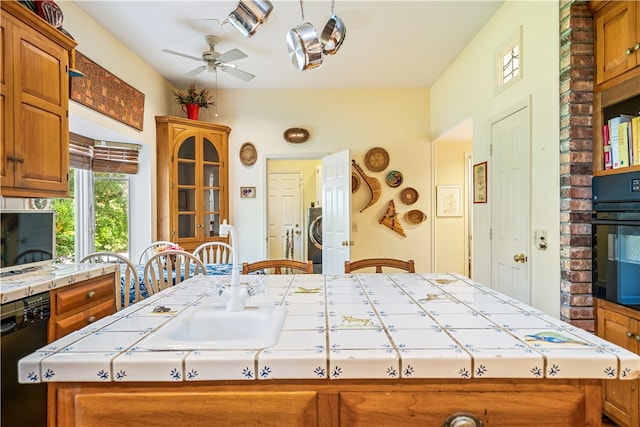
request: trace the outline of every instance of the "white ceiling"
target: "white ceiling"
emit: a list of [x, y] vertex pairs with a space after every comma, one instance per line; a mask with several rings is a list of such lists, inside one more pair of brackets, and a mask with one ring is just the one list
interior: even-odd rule
[[[111, 33], [176, 87], [183, 88], [194, 81], [199, 87], [212, 87], [215, 83], [215, 74], [206, 71], [193, 78], [185, 74], [205, 63], [165, 53], [161, 49], [169, 49], [200, 58], [208, 48], [203, 36], [211, 34], [221, 37], [216, 49], [221, 54], [236, 47], [249, 56], [235, 62], [240, 69], [257, 76], [248, 83], [224, 72], [218, 72], [218, 89], [342, 88], [375, 87], [430, 87], [501, 5], [504, 1], [421, 0], [405, 1], [335, 0], [335, 12], [345, 23], [347, 30], [345, 41], [336, 54], [324, 56], [321, 68], [300, 71], [290, 62], [286, 41], [287, 32], [302, 22], [300, 4], [298, 0], [272, 0], [274, 8], [267, 20], [250, 39], [228, 23], [219, 24], [236, 8], [237, 1], [114, 1], [76, 1], [76, 5]], [[331, 14], [331, 0], [306, 0], [303, 4], [306, 21], [312, 23], [320, 34]], [[80, 45], [77, 50], [91, 57]]]

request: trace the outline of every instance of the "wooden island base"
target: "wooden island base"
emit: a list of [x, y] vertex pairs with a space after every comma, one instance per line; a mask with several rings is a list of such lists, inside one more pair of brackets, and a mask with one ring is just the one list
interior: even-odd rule
[[476, 416], [487, 426], [543, 426], [547, 427], [588, 426], [601, 426], [601, 380], [532, 380], [528, 379], [416, 380], [285, 380], [210, 382], [148, 383], [49, 383], [49, 425], [58, 427], [111, 426], [144, 427], [205, 426], [312, 426], [325, 427], [440, 426], [452, 413], [463, 412]]

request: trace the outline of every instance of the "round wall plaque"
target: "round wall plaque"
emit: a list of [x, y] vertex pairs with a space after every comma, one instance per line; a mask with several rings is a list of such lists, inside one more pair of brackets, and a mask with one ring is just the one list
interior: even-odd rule
[[290, 128], [284, 131], [283, 136], [286, 141], [290, 143], [303, 143], [308, 140], [310, 135], [309, 131], [303, 128]]
[[240, 160], [244, 166], [251, 166], [256, 163], [257, 157], [257, 152], [255, 147], [251, 142], [246, 142], [241, 146], [240, 153]]

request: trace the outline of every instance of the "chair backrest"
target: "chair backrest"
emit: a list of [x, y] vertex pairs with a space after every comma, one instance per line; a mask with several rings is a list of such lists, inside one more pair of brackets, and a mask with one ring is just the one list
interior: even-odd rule
[[313, 264], [311, 260], [307, 261], [300, 261], [288, 259], [271, 259], [269, 260], [258, 261], [253, 263], [242, 263], [242, 274], [248, 274], [255, 271], [270, 269], [274, 269], [273, 274], [283, 274], [282, 270], [285, 269], [284, 274], [295, 274], [296, 272], [306, 274], [313, 274]]
[[415, 273], [415, 269], [414, 260], [406, 260], [408, 261], [390, 258], [369, 258], [355, 261], [345, 261], [345, 273], [349, 273], [353, 271], [365, 268], [375, 267], [375, 273], [382, 273], [382, 267], [386, 267], [398, 269], [411, 273]]
[[134, 265], [129, 259], [117, 253], [105, 252], [97, 252], [87, 255], [79, 261], [82, 263], [117, 263], [120, 267], [118, 277], [115, 284], [116, 292], [116, 307], [117, 311], [127, 307], [131, 304], [135, 303], [143, 299], [141, 292], [141, 283]]
[[51, 252], [39, 249], [31, 249], [23, 252], [18, 255], [14, 260], [14, 264], [21, 264], [49, 260], [53, 257]]
[[231, 264], [233, 260], [233, 251], [231, 245], [223, 242], [208, 242], [199, 246], [193, 251], [193, 255], [200, 259], [205, 264]]
[[166, 250], [151, 256], [145, 264], [144, 271], [144, 281], [150, 295], [177, 284], [193, 276], [207, 274], [205, 266], [199, 259], [189, 252], [177, 250]]
[[172, 242], [168, 241], [156, 241], [143, 250], [139, 258], [138, 264], [144, 264], [148, 261], [150, 257], [158, 252], [158, 250], [168, 246], [176, 246], [176, 244]]

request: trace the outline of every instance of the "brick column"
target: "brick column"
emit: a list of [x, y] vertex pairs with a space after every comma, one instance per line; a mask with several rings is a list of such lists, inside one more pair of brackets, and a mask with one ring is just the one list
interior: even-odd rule
[[560, 7], [560, 219], [561, 319], [574, 325], [590, 331], [594, 331], [594, 313], [591, 292], [592, 279], [591, 262], [591, 224], [592, 134], [593, 95], [594, 79], [594, 45], [593, 18], [584, 1], [560, 0]]

